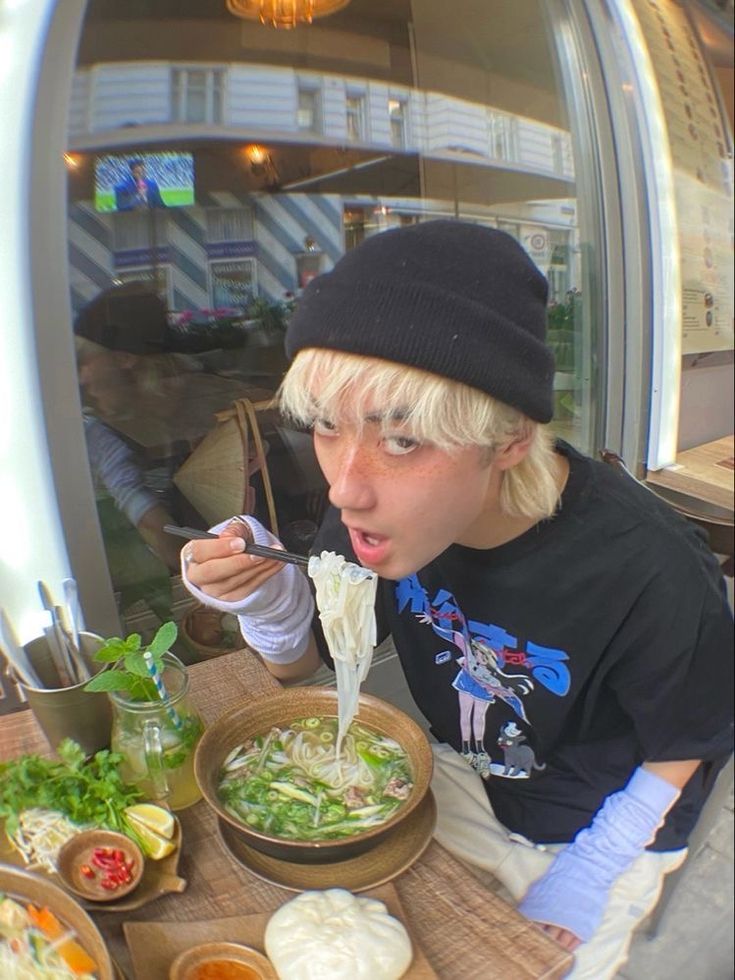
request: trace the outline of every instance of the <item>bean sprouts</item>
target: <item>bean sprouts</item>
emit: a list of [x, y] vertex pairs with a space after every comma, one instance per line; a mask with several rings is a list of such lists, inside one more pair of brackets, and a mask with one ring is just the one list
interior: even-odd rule
[[56, 871], [56, 862], [59, 851], [64, 844], [83, 829], [70, 821], [61, 813], [40, 808], [31, 808], [19, 814], [18, 827], [10, 837], [10, 842], [21, 855], [30, 868], [40, 867], [52, 873]]

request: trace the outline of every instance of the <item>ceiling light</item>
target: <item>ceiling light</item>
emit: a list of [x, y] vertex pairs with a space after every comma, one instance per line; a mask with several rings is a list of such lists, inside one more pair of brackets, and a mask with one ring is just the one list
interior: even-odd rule
[[231, 13], [241, 18], [259, 21], [263, 24], [278, 28], [292, 29], [301, 23], [309, 24], [316, 18], [332, 14], [347, 6], [350, 0], [226, 0], [227, 9]]

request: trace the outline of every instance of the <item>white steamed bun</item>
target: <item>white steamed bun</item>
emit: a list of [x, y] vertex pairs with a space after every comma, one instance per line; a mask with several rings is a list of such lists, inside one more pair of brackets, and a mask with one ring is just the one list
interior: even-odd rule
[[324, 891], [307, 891], [286, 903], [272, 915], [266, 926], [265, 947], [280, 980], [398, 980], [408, 968], [412, 959], [411, 941], [403, 925], [389, 913], [383, 902], [365, 897], [359, 897], [344, 889], [332, 888]]

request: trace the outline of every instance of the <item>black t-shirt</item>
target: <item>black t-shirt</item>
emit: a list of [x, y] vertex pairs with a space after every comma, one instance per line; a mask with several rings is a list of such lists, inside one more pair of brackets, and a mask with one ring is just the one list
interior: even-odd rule
[[[653, 850], [682, 848], [714, 779], [732, 747], [732, 622], [719, 569], [702, 533], [635, 481], [559, 442], [556, 449], [569, 458], [570, 472], [559, 513], [506, 544], [484, 551], [454, 544], [421, 571], [398, 582], [380, 580], [377, 610], [380, 638], [391, 633], [413, 697], [438, 738], [454, 746], [481, 775], [495, 814], [506, 827], [536, 842], [566, 842], [591, 821], [608, 795], [622, 788], [640, 762], [705, 759], [657, 835]], [[312, 550], [333, 550], [355, 560], [337, 511], [331, 510]]]

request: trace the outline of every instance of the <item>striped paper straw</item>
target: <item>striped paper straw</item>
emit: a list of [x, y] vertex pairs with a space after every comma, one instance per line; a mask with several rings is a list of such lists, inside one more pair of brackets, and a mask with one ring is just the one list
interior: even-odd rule
[[168, 702], [168, 695], [161, 676], [157, 668], [152, 655], [149, 651], [145, 651], [144, 656], [149, 674], [153, 681], [160, 698], [164, 702], [167, 713], [174, 726], [179, 730], [182, 726], [182, 721], [175, 709]]

